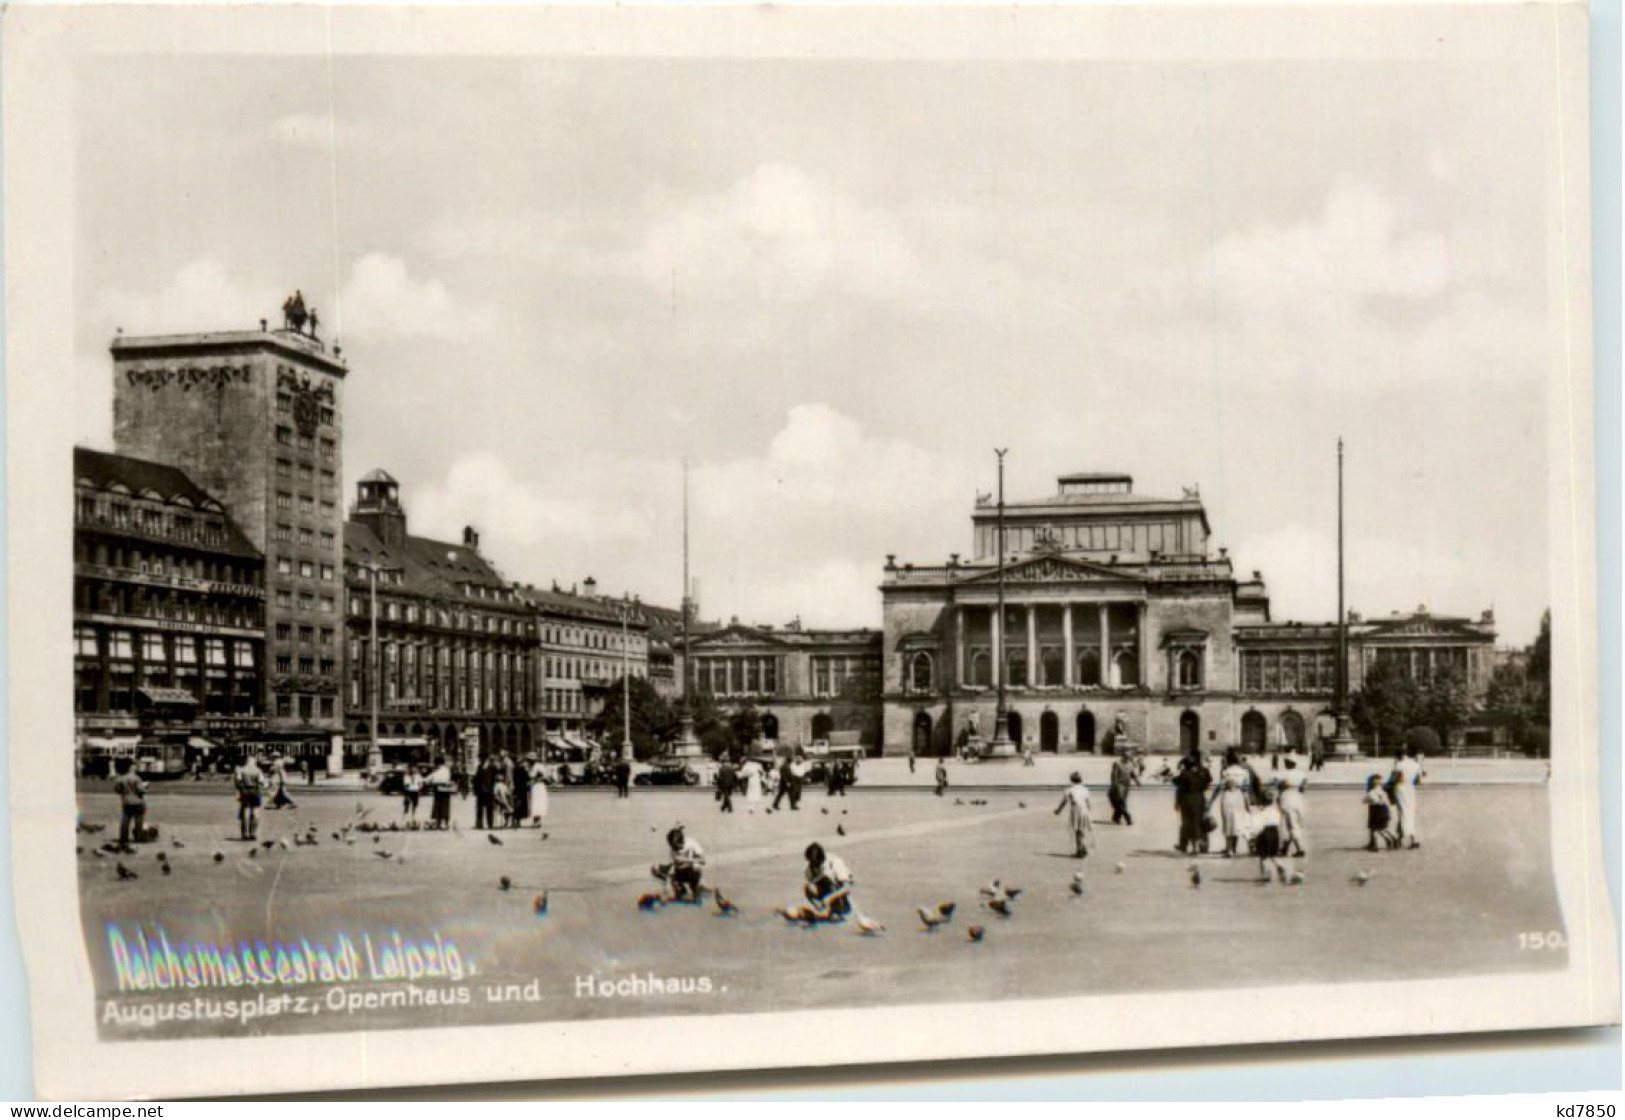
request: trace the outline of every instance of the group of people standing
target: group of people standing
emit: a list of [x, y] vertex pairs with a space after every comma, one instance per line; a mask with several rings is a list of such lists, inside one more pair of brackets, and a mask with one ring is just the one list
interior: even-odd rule
[[529, 822], [540, 828], [548, 813], [548, 793], [543, 766], [535, 755], [520, 758], [502, 750], [481, 759], [470, 784], [476, 801], [475, 828], [482, 830], [519, 827]]

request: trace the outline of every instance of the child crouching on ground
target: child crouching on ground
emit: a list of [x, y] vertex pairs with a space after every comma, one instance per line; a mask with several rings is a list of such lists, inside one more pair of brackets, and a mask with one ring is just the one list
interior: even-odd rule
[[1390, 798], [1383, 788], [1381, 775], [1373, 774], [1368, 777], [1364, 802], [1367, 807], [1367, 826], [1370, 837], [1367, 850], [1373, 852], [1379, 851], [1378, 838], [1382, 839], [1388, 849], [1397, 848], [1398, 838], [1390, 829], [1392, 810]]
[[823, 849], [817, 842], [809, 845], [804, 853], [807, 861], [804, 892], [805, 904], [778, 908], [775, 912], [787, 920], [805, 922], [842, 922], [851, 910], [850, 894], [853, 882], [852, 873], [840, 857]]
[[1249, 825], [1259, 863], [1261, 882], [1268, 883], [1271, 879], [1271, 868], [1282, 884], [1288, 883], [1291, 870], [1291, 859], [1284, 853], [1282, 839], [1282, 814], [1273, 789], [1264, 786], [1259, 793], [1260, 804], [1249, 812]]

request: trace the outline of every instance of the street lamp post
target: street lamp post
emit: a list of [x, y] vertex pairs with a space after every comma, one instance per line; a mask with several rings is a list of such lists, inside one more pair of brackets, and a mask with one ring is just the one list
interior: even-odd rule
[[1005, 656], [1005, 552], [1006, 544], [1004, 518], [1004, 462], [1008, 449], [994, 449], [998, 462], [997, 523], [996, 533], [998, 554], [997, 559], [997, 648], [993, 650], [997, 691], [994, 736], [988, 752], [994, 755], [1012, 753], [1015, 747], [1008, 735], [1008, 709], [1006, 695], [1007, 662]]
[[370, 711], [369, 727], [370, 739], [366, 770], [371, 774], [381, 768], [382, 762], [378, 731], [379, 721], [379, 685], [381, 674], [381, 654], [378, 638], [378, 582], [381, 574], [396, 570], [377, 561], [360, 561], [357, 566], [367, 574], [369, 593], [369, 648], [367, 660], [369, 671], [367, 682]]
[[623, 738], [621, 748], [623, 761], [630, 763], [633, 758], [633, 748], [630, 732], [630, 689], [629, 666], [629, 618], [631, 606], [629, 598], [623, 597], [622, 624], [622, 665], [623, 687]]

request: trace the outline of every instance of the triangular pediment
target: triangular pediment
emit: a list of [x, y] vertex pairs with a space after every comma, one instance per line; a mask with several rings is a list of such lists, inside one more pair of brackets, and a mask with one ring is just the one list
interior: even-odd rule
[[1427, 616], [1414, 616], [1372, 624], [1364, 638], [1406, 638], [1457, 637], [1480, 638], [1484, 637], [1482, 632], [1467, 622], [1457, 619], [1444, 619]]
[[771, 632], [740, 626], [731, 626], [721, 630], [694, 636], [689, 640], [695, 648], [705, 648], [747, 646], [766, 644], [781, 645], [786, 644]]
[[[1006, 566], [1004, 574], [1005, 583], [1061, 583], [1065, 584], [1140, 582], [1139, 577], [1125, 570], [1057, 555], [1045, 555], [1017, 561]], [[996, 568], [980, 572], [964, 582], [979, 584], [997, 583], [999, 576]]]

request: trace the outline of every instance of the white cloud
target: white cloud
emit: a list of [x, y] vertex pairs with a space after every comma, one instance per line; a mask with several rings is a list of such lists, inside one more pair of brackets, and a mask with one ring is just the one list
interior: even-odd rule
[[239, 281], [214, 256], [202, 256], [183, 265], [161, 288], [134, 290], [115, 288], [102, 291], [93, 302], [93, 325], [110, 335], [119, 328], [132, 335], [202, 331], [251, 329], [268, 311], [280, 307], [281, 298], [272, 288], [250, 286]]
[[1451, 256], [1446, 238], [1438, 232], [1403, 229], [1393, 206], [1375, 190], [1360, 184], [1341, 182], [1330, 190], [1322, 213], [1313, 221], [1291, 226], [1263, 226], [1222, 238], [1212, 251], [1210, 262], [1223, 307], [1239, 319], [1315, 317], [1358, 312], [1366, 299], [1428, 300], [1445, 292], [1451, 281]]
[[414, 276], [400, 257], [374, 251], [357, 259], [341, 292], [339, 328], [347, 335], [389, 340], [426, 338], [456, 340], [474, 338], [488, 333], [496, 326], [496, 316], [490, 308], [458, 299], [440, 279]]
[[804, 299], [829, 288], [877, 299], [897, 299], [907, 296], [920, 270], [913, 250], [897, 224], [795, 166], [765, 162], [722, 192], [689, 200], [657, 202], [656, 214], [637, 256], [645, 282], [660, 293], [679, 286], [685, 298], [716, 296], [768, 303]]
[[[886, 552], [926, 559], [969, 545], [963, 519], [972, 504], [973, 483], [945, 460], [906, 442], [876, 437], [853, 419], [821, 403], [795, 406], [759, 455], [691, 464], [692, 572], [702, 586], [701, 609], [709, 616], [780, 624], [799, 614], [809, 625], [875, 626], [879, 620], [878, 585]], [[555, 578], [566, 587], [593, 573], [606, 593], [628, 590], [675, 606], [681, 583], [681, 463], [674, 461], [607, 459], [554, 461], [541, 454], [525, 465], [481, 451], [459, 458], [442, 481], [405, 493], [413, 533], [453, 540], [470, 523], [481, 531], [482, 549], [513, 578], [544, 584]]]
[[528, 555], [539, 549], [566, 549], [582, 545], [614, 545], [637, 539], [643, 524], [636, 510], [615, 500], [615, 494], [554, 486], [544, 479], [521, 480], [507, 464], [489, 452], [474, 452], [457, 459], [443, 481], [406, 496], [413, 533], [448, 539], [459, 539], [463, 525], [472, 525], [481, 531], [483, 551], [494, 557]]

